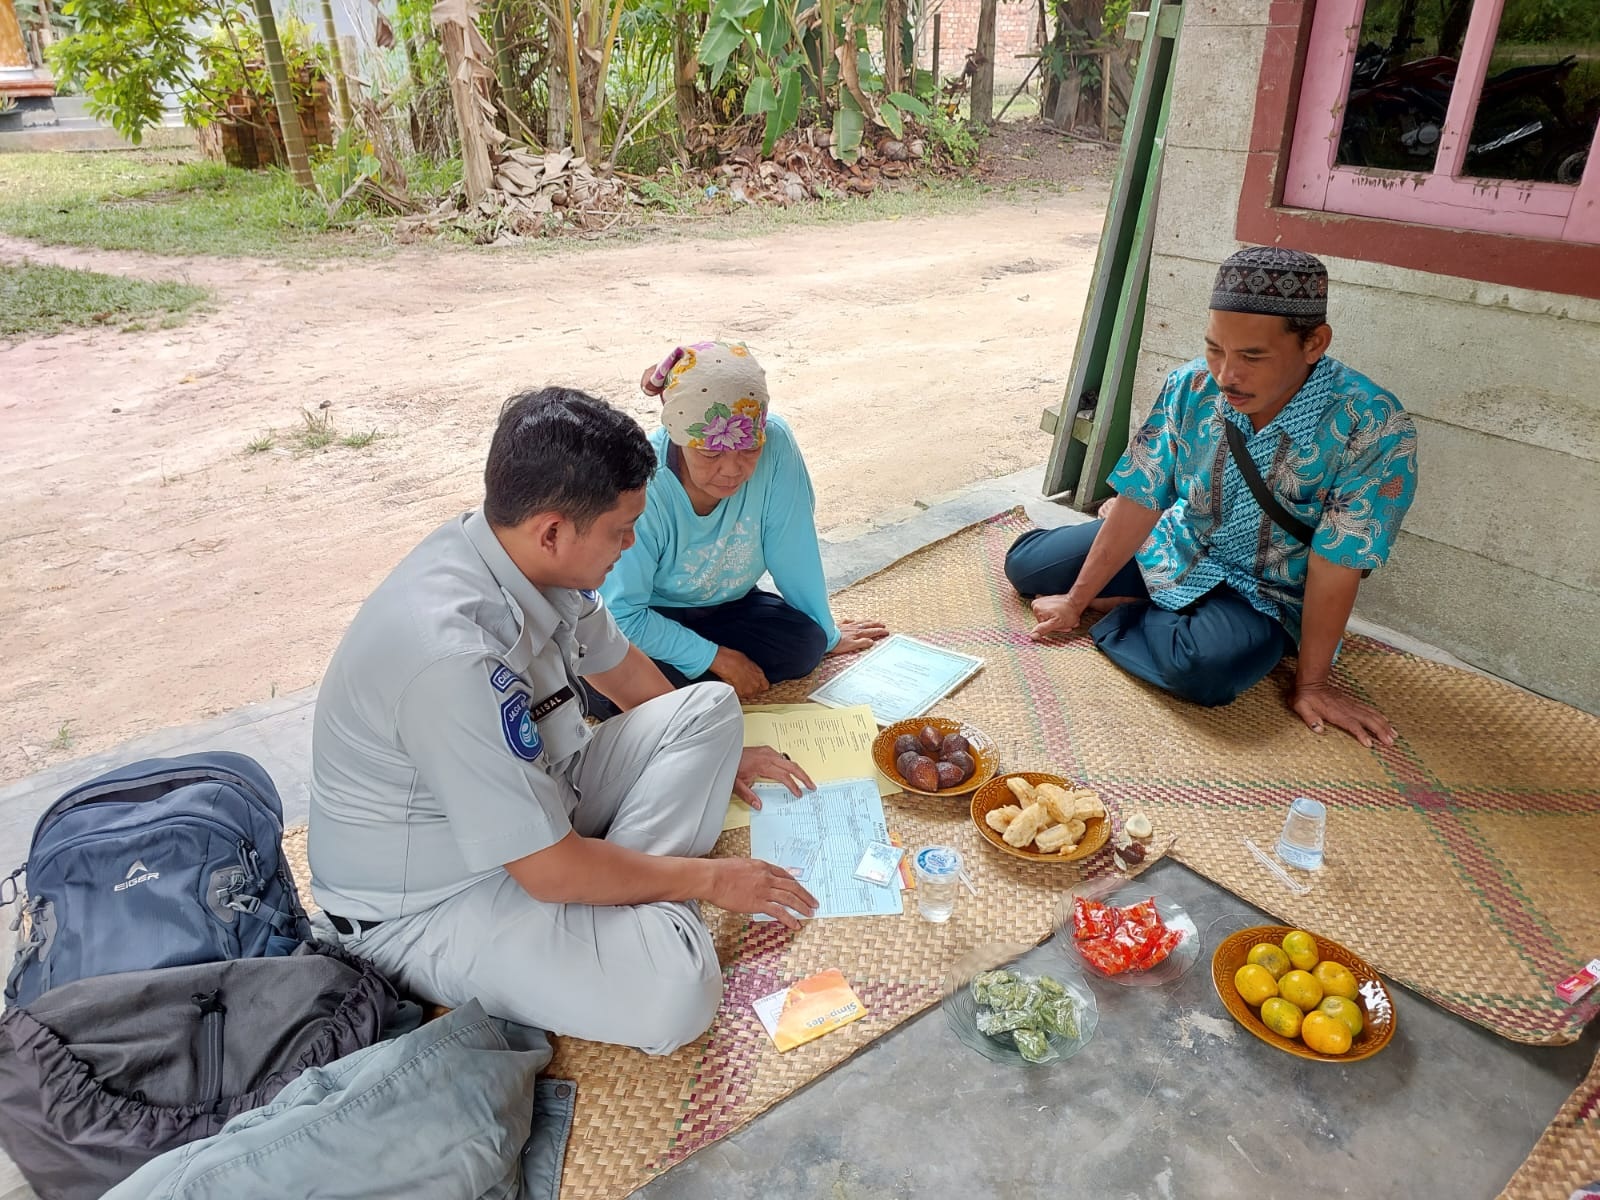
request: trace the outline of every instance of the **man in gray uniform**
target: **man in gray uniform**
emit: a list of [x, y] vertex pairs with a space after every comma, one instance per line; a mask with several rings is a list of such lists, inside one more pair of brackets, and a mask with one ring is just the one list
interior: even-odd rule
[[[632, 539], [656, 456], [642, 430], [625, 414], [580, 392], [552, 388], [512, 398], [503, 411], [488, 455], [483, 509], [446, 523], [406, 557], [360, 609], [331, 662], [319, 692], [314, 724], [309, 847], [313, 894], [342, 940], [425, 1000], [454, 1007], [476, 996], [491, 1014], [554, 1032], [667, 1053], [696, 1038], [710, 1025], [721, 998], [721, 967], [695, 900], [772, 917], [791, 927], [816, 908], [812, 895], [782, 869], [753, 859], [709, 859], [732, 792], [750, 800], [757, 775], [781, 780], [796, 794], [812, 781], [770, 748], [742, 749], [742, 713], [732, 688], [713, 682], [675, 691], [649, 658], [626, 641], [594, 591]], [[624, 712], [592, 729], [584, 720], [579, 675]]]

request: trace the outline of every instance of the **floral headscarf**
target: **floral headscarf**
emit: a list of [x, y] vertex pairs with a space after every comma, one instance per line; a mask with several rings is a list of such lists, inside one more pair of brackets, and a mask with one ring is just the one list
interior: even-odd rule
[[707, 341], [676, 348], [641, 381], [645, 392], [663, 397], [662, 421], [674, 445], [713, 452], [758, 449], [764, 444], [769, 401], [763, 369], [744, 345]]

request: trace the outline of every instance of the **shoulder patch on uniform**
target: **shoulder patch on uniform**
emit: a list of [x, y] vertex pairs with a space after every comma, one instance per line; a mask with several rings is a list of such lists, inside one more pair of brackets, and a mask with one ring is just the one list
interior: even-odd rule
[[491, 684], [497, 691], [506, 692], [513, 684], [517, 682], [519, 677], [505, 665], [499, 664], [491, 672]]
[[529, 709], [529, 696], [524, 692], [516, 692], [501, 703], [500, 712], [503, 731], [508, 746], [517, 757], [529, 762], [535, 761], [542, 754], [543, 747], [537, 726]]

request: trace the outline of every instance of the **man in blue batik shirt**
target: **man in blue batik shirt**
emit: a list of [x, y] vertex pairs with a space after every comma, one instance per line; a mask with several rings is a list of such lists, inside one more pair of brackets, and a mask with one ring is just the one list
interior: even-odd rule
[[[1213, 290], [1203, 358], [1172, 371], [1149, 418], [1109, 479], [1118, 494], [1095, 522], [1023, 534], [1007, 554], [1006, 575], [1022, 595], [1033, 597], [1034, 637], [1070, 633], [1090, 610], [1107, 613], [1091, 630], [1096, 646], [1129, 672], [1200, 705], [1225, 705], [1264, 677], [1286, 653], [1298, 652], [1292, 708], [1315, 733], [1337, 725], [1365, 744], [1391, 744], [1396, 733], [1383, 714], [1333, 688], [1328, 677], [1364, 574], [1386, 562], [1416, 487], [1416, 437], [1413, 422], [1394, 396], [1326, 353], [1333, 333], [1326, 321], [1327, 271], [1317, 258], [1295, 251], [1260, 246], [1242, 250], [1222, 264]], [[1230, 446], [1225, 426], [1231, 425], [1260, 482], [1253, 488]]]

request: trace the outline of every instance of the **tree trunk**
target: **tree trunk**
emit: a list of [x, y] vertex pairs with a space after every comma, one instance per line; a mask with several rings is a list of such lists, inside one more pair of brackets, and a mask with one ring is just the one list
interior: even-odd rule
[[341, 128], [349, 129], [354, 121], [342, 52], [337, 33], [332, 0], [321, 0], [321, 6], [325, 37], [327, 42], [336, 92]]
[[885, 91], [891, 93], [910, 90], [904, 86], [903, 42], [904, 10], [905, 0], [883, 0], [883, 43]]
[[976, 68], [970, 91], [970, 120], [975, 124], [988, 125], [993, 119], [994, 68], [997, 0], [981, 0], [977, 27]]
[[1449, 0], [1440, 27], [1437, 55], [1458, 59], [1472, 9], [1472, 0]]
[[699, 66], [696, 55], [700, 34], [698, 22], [680, 7], [673, 15], [673, 46], [675, 106], [679, 127], [687, 143], [690, 135], [701, 124], [702, 114], [698, 84]]
[[[479, 103], [480, 96], [466, 46], [466, 29], [459, 21], [447, 20], [438, 26], [445, 58], [448, 80], [460, 138], [464, 188], [469, 205], [475, 205], [493, 184], [493, 176]], [[272, 0], [257, 0], [269, 4]]]
[[290, 177], [297, 186], [309, 189], [314, 185], [295, 101], [280, 42], [271, 0], [253, 0], [262, 38], [263, 52], [270, 78]]
[[547, 74], [548, 97], [547, 112], [547, 147], [555, 149], [572, 144], [572, 136], [569, 131], [570, 117], [570, 100], [567, 67], [567, 36], [563, 30], [560, 18], [552, 12], [549, 24], [549, 46]]
[[[1397, 54], [1402, 61], [1408, 54], [1410, 40], [1414, 37], [1418, 0], [1402, 0], [1396, 19], [1395, 45]], [[1400, 65], [1397, 61], [1394, 65]]]
[[503, 103], [508, 110], [512, 107], [516, 84], [510, 49], [510, 31], [508, 17], [508, 0], [497, 0], [492, 21], [493, 46], [497, 81]]

